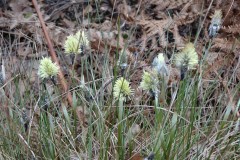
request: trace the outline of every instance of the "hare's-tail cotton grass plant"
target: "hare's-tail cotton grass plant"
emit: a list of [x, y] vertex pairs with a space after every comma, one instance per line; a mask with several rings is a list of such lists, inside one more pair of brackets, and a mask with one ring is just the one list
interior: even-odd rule
[[140, 84], [140, 88], [141, 88], [146, 91], [150, 93], [152, 96], [157, 97], [158, 97], [159, 91], [159, 80], [157, 74], [157, 72], [153, 70], [154, 71], [147, 72], [149, 71], [144, 71], [142, 76], [142, 80]]
[[125, 78], [121, 77], [122, 78], [117, 79], [114, 85], [113, 91], [113, 95], [116, 100], [118, 100], [118, 142], [117, 151], [118, 155], [117, 159], [121, 160], [125, 159], [125, 137], [125, 124], [127, 124], [123, 121], [124, 117], [124, 101], [126, 101], [126, 98], [130, 97], [132, 94], [132, 90], [130, 86], [130, 84]]
[[69, 35], [66, 40], [64, 45], [65, 53], [68, 54], [83, 54], [83, 48], [84, 46], [88, 47], [89, 45], [89, 41], [87, 36], [85, 32], [86, 31], [80, 30], [74, 35]]
[[152, 67], [151, 67], [150, 71], [144, 71], [142, 76], [142, 80], [140, 84], [140, 88], [141, 88], [146, 91], [147, 91], [153, 95], [155, 99], [155, 105], [156, 117], [159, 121], [157, 122], [156, 120], [156, 124], [161, 124], [158, 122], [162, 120], [161, 119], [162, 116], [159, 109], [159, 102], [160, 94], [162, 99], [165, 99], [165, 92], [167, 87], [167, 83], [169, 74], [168, 68], [166, 64], [165, 59], [162, 53], [159, 53], [154, 59], [152, 63]]
[[[159, 104], [159, 98], [161, 94], [165, 99], [165, 92], [169, 73], [167, 65], [166, 65], [164, 57], [162, 53], [159, 53], [154, 59], [152, 63], [152, 65], [149, 71], [144, 71], [142, 76], [142, 80], [140, 84], [140, 88], [154, 96], [154, 103], [155, 101], [154, 107], [155, 113], [154, 117], [155, 117], [154, 125], [154, 129], [153, 136], [157, 135], [157, 141], [154, 142], [155, 146], [153, 151], [155, 152], [159, 152], [159, 148], [158, 146], [160, 143], [164, 138], [162, 137], [163, 133], [162, 129], [164, 116], [165, 115], [161, 109], [164, 106]], [[163, 139], [159, 140], [161, 136]]]
[[221, 26], [222, 20], [222, 10], [215, 10], [214, 14], [211, 16], [212, 20], [211, 18], [211, 23], [209, 27], [209, 37], [212, 38], [216, 36]]
[[52, 62], [51, 58], [47, 57], [44, 57], [40, 62], [39, 68], [39, 72], [38, 73], [40, 78], [44, 79], [49, 78], [51, 78], [55, 76], [59, 73], [59, 66], [55, 63]]
[[192, 70], [197, 68], [196, 67], [198, 64], [198, 55], [195, 49], [194, 44], [190, 43], [189, 43], [185, 45], [185, 46], [180, 53], [176, 54], [174, 58], [174, 62], [176, 66], [180, 69], [181, 77], [182, 80], [185, 76], [188, 70]]
[[169, 74], [168, 67], [167, 67], [163, 53], [159, 53], [154, 59], [152, 63], [152, 66], [153, 70], [157, 71], [158, 76], [162, 79], [161, 80], [165, 81], [169, 80], [167, 78]]
[[140, 84], [140, 88], [141, 88], [149, 93], [150, 93], [150, 95], [154, 97], [155, 107], [156, 119], [156, 123], [154, 124], [161, 124], [157, 122], [157, 117], [162, 117], [158, 114], [160, 114], [160, 112], [158, 108], [159, 108], [159, 102], [158, 98], [159, 100], [160, 90], [160, 83], [158, 75], [156, 70], [153, 70], [149, 72], [145, 71], [144, 71], [142, 76], [142, 80]]
[[[142, 76], [142, 80], [140, 84], [140, 88], [149, 92], [155, 97], [158, 97], [160, 92], [166, 88], [166, 86], [168, 79], [169, 73], [167, 65], [166, 65], [164, 57], [162, 53], [159, 53], [154, 59], [152, 63], [152, 67], [151, 67], [150, 71], [144, 71]], [[164, 89], [160, 84], [165, 84], [163, 85]]]
[[[64, 47], [66, 55], [67, 54], [69, 54], [72, 60], [72, 70], [73, 70], [75, 65], [76, 55], [84, 55], [85, 51], [85, 48], [89, 48], [90, 43], [89, 42], [88, 37], [85, 31], [83, 30], [79, 30], [76, 34], [72, 35], [69, 35], [65, 41]], [[83, 63], [83, 61], [80, 62]]]
[[152, 63], [152, 70], [157, 73], [157, 76], [159, 80], [160, 84], [159, 83], [160, 87], [159, 85], [160, 90], [159, 99], [161, 99], [161, 101], [165, 102], [166, 95], [165, 95], [167, 87], [167, 85], [169, 77], [169, 70], [167, 65], [165, 61], [165, 59], [163, 53], [159, 53], [154, 59]]
[[42, 79], [42, 83], [43, 87], [42, 94], [39, 104], [43, 105], [41, 107], [45, 110], [47, 110], [49, 105], [49, 99], [51, 99], [47, 96], [49, 96], [47, 89], [46, 84], [47, 79], [50, 79], [56, 87], [55, 78], [59, 72], [59, 66], [55, 63], [53, 63], [50, 57], [45, 57], [41, 59], [40, 62], [38, 73], [39, 77]]

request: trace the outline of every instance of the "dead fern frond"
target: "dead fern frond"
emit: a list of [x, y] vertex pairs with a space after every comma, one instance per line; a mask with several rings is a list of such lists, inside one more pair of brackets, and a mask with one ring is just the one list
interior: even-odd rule
[[183, 47], [184, 46], [184, 42], [183, 37], [180, 36], [178, 27], [175, 23], [174, 27], [173, 36], [174, 34], [175, 44], [179, 47]]
[[149, 8], [149, 6], [156, 6], [156, 8], [160, 11], [166, 9], [168, 5], [169, 6], [170, 5], [170, 1], [160, 0], [149, 0], [151, 1], [147, 0], [144, 0], [142, 4], [142, 8]]
[[240, 34], [240, 24], [234, 24], [236, 25], [232, 25], [225, 27], [224, 25], [223, 30], [224, 31], [228, 33], [231, 33], [236, 34], [236, 33]]
[[140, 25], [142, 25], [147, 34], [147, 37], [151, 37], [155, 35], [155, 34], [159, 34], [160, 38], [160, 44], [164, 47], [168, 46], [167, 45], [167, 42], [165, 36], [165, 31], [163, 30], [168, 29], [170, 29], [171, 20], [169, 19], [165, 19], [167, 20], [153, 21], [148, 21], [144, 20], [139, 22]]
[[240, 80], [240, 68], [239, 66], [236, 70], [236, 76], [238, 79], [239, 82]]
[[169, 0], [170, 4], [168, 7], [168, 9], [173, 9], [178, 7], [184, 4], [188, 3], [192, 3], [192, 0]]
[[216, 38], [213, 40], [213, 44], [212, 49], [218, 49], [216, 48], [230, 52], [236, 52], [239, 48], [240, 50], [240, 41], [235, 38], [228, 39], [224, 38], [226, 39], [222, 38]]
[[213, 61], [207, 64], [209, 65], [204, 69], [204, 71], [203, 75], [204, 79], [212, 80], [216, 78], [216, 76], [215, 72], [221, 71], [228, 70], [229, 64], [233, 63], [232, 62], [233, 57], [232, 55], [226, 56], [228, 55], [224, 52], [219, 52], [216, 56], [218, 57], [214, 57], [214, 61]]
[[146, 5], [150, 5], [148, 4], [154, 5], [160, 10], [169, 9], [173, 9], [177, 8], [182, 5], [187, 3], [191, 3], [193, 1], [191, 0], [166, 0], [168, 1], [164, 0], [143, 0], [145, 1], [141, 4]]
[[[217, 52], [211, 51], [210, 51], [206, 58], [206, 63], [207, 61], [206, 67], [203, 71], [203, 77], [206, 79], [212, 80], [216, 78], [216, 72], [223, 72], [227, 74], [230, 72], [227, 72], [233, 68], [231, 67], [236, 65], [235, 64], [234, 58], [237, 57], [233, 54], [235, 53], [229, 53], [229, 51], [226, 51], [222, 50]], [[228, 77], [230, 76], [225, 76]]]
[[177, 15], [174, 15], [174, 20], [173, 20], [175, 24], [180, 25], [185, 25], [193, 23], [196, 19], [198, 15], [197, 15], [192, 12], [183, 12], [185, 13], [181, 13]]

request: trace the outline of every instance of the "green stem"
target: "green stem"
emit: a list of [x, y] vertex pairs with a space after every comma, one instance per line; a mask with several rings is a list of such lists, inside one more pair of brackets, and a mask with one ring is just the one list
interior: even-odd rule
[[123, 103], [124, 99], [120, 97], [119, 100], [118, 115], [118, 124], [119, 122], [118, 129], [118, 148], [117, 150], [118, 154], [118, 158], [116, 159], [120, 160], [123, 160], [124, 158], [124, 125], [122, 121], [124, 116], [124, 110]]
[[160, 128], [159, 127], [160, 124], [161, 126], [161, 121], [162, 117], [161, 112], [159, 108], [159, 103], [158, 98], [159, 100], [159, 95], [157, 92], [155, 95], [155, 102], [154, 100], [155, 106], [155, 116], [156, 118], [155, 119], [156, 129]]

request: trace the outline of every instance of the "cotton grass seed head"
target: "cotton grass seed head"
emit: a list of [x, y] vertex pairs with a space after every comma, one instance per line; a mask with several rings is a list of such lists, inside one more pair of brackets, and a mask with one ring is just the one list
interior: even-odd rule
[[153, 67], [161, 65], [159, 66], [161, 66], [165, 64], [165, 62], [164, 57], [162, 53], [159, 53], [157, 57], [154, 58], [153, 63], [152, 62]]
[[164, 57], [162, 53], [159, 53], [161, 54], [157, 54], [159, 55], [155, 57], [152, 63], [152, 65], [153, 69], [157, 71], [157, 72], [161, 77], [169, 75], [168, 74], [168, 69], [166, 65]]
[[144, 90], [156, 93], [158, 92], [158, 88], [159, 82], [157, 74], [155, 70], [151, 71], [153, 72], [148, 72], [144, 71], [142, 76], [142, 80], [140, 84], [140, 88], [142, 88]]
[[219, 31], [221, 25], [222, 17], [222, 11], [220, 10], [215, 10], [215, 13], [211, 16], [212, 20], [211, 18], [211, 23], [209, 27], [209, 36], [212, 37], [216, 36], [218, 31]]
[[48, 78], [54, 76], [56, 76], [58, 74], [59, 70], [59, 66], [55, 63], [53, 63], [51, 59], [48, 57], [43, 58], [40, 62], [39, 71], [38, 75], [39, 73], [40, 78], [45, 79], [43, 78]]
[[222, 11], [220, 10], [215, 10], [214, 14], [211, 16], [212, 20], [211, 19], [211, 23], [215, 24], [220, 25], [222, 17]]
[[68, 36], [66, 41], [65, 42], [64, 49], [65, 47], [65, 53], [70, 54], [77, 54], [81, 53], [81, 48], [79, 46], [79, 42], [77, 38], [73, 35], [69, 35], [71, 36]]
[[87, 37], [85, 32], [81, 30], [79, 31], [74, 35], [71, 35], [67, 37], [67, 41], [66, 39], [64, 46], [65, 50], [65, 53], [70, 54], [78, 54], [82, 53], [82, 47], [90, 46], [89, 45], [89, 41]]
[[116, 80], [113, 90], [113, 94], [114, 98], [118, 99], [121, 98], [125, 99], [127, 97], [131, 95], [132, 95], [132, 91], [130, 85], [128, 81], [122, 77], [120, 78], [117, 80]]
[[197, 52], [196, 52], [193, 44], [192, 43], [188, 43], [183, 49], [180, 53], [176, 54], [175, 57], [174, 61], [176, 66], [180, 68], [184, 67], [182, 66], [187, 66], [188, 69], [194, 69], [195, 67], [198, 63], [198, 57]]

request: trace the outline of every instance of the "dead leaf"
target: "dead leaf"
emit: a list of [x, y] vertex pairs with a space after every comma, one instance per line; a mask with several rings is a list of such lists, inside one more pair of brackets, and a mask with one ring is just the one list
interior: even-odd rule
[[17, 12], [15, 13], [19, 13], [23, 11], [30, 6], [30, 2], [27, 0], [11, 0], [9, 4], [10, 8], [11, 6], [12, 11]]

